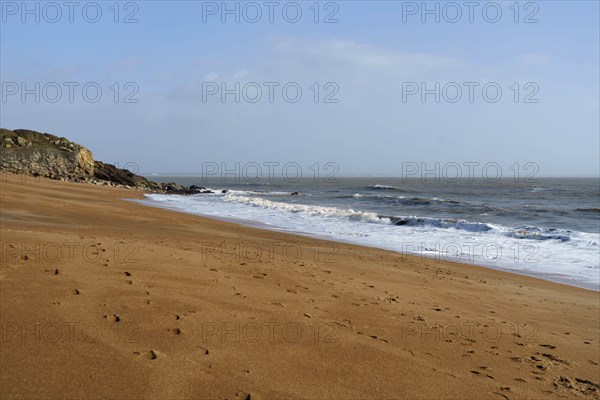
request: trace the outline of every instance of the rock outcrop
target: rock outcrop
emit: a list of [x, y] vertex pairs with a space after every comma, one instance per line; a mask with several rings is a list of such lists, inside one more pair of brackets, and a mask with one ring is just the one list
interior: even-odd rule
[[149, 180], [141, 176], [137, 175], [126, 169], [122, 169], [118, 168], [113, 165], [105, 163], [99, 161], [95, 161], [94, 174], [95, 179], [102, 181], [106, 181], [121, 186], [137, 188], [141, 188], [146, 190], [159, 192], [164, 190], [163, 185]]
[[45, 177], [52, 179], [85, 179], [94, 177], [94, 162], [92, 154], [87, 148], [65, 139], [49, 134], [41, 134], [37, 132], [26, 130], [18, 130], [12, 131], [0, 128], [0, 170], [20, 174]]
[[187, 194], [212, 193], [211, 191], [194, 185], [187, 187], [174, 183], [157, 183], [135, 174], [128, 170], [118, 168], [113, 165], [94, 160], [91, 151], [84, 147], [65, 138], [49, 134], [22, 129], [13, 131], [0, 128], [0, 171], [23, 175], [90, 183], [94, 184], [123, 187], [159, 193]]

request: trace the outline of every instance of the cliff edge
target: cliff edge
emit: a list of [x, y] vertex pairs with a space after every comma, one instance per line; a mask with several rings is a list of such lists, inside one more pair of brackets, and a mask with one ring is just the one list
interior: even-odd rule
[[137, 175], [126, 169], [117, 168], [113, 165], [94, 160], [92, 152], [88, 149], [63, 137], [59, 137], [48, 133], [42, 133], [25, 129], [11, 130], [0, 128], [0, 171], [11, 173], [52, 179], [91, 183], [93, 184], [123, 187], [159, 193], [190, 194], [211, 192], [200, 187], [192, 186], [188, 188], [173, 182], [167, 183], [159, 183], [151, 181], [142, 176]]

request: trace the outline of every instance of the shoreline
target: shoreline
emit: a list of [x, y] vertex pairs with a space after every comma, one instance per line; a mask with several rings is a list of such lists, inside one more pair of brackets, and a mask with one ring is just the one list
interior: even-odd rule
[[[0, 351], [0, 390], [3, 398], [249, 398], [497, 398], [599, 397], [600, 347], [598, 292], [477, 266], [425, 259], [386, 250], [249, 227], [122, 200], [144, 194], [122, 189], [56, 181], [22, 182], [10, 175], [0, 183], [3, 259], [0, 271], [0, 300], [3, 341]], [[271, 252], [253, 260], [235, 248], [251, 243]], [[75, 334], [58, 336], [50, 327], [72, 326]], [[301, 254], [281, 252], [284, 247], [301, 250]], [[63, 249], [61, 258], [55, 256], [57, 247]]]
[[401, 251], [383, 246], [372, 246], [338, 238], [323, 236], [309, 232], [295, 231], [291, 229], [275, 226], [257, 221], [233, 217], [222, 217], [188, 211], [167, 206], [146, 197], [149, 193], [141, 193], [144, 198], [131, 199], [129, 200], [142, 205], [200, 217], [239, 225], [256, 229], [259, 229], [286, 234], [297, 235], [318, 240], [354, 245], [364, 247], [370, 249], [375, 249], [389, 251], [404, 256], [408, 256], [420, 258], [432, 262], [438, 262], [455, 263], [469, 265], [536, 279], [595, 292], [600, 292], [600, 285], [595, 285], [594, 283], [582, 282], [564, 275], [547, 273], [548, 274], [531, 272], [525, 269], [495, 266], [491, 263], [487, 265], [482, 263], [453, 261], [423, 254], [418, 254]]

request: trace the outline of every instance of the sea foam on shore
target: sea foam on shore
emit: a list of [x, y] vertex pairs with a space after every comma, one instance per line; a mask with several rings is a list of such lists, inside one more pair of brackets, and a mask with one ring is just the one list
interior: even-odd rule
[[538, 210], [529, 211], [518, 224], [519, 217], [511, 215], [513, 209], [520, 207], [517, 200], [512, 204], [476, 203], [465, 196], [456, 195], [452, 200], [421, 193], [405, 194], [416, 188], [374, 184], [363, 186], [363, 191], [356, 187], [347, 187], [342, 190], [306, 190], [299, 196], [290, 196], [290, 192], [277, 187], [258, 190], [228, 189], [215, 189], [216, 194], [184, 196], [151, 194], [143, 203], [189, 213], [231, 220], [250, 225], [260, 224], [263, 228], [290, 232], [424, 256], [442, 261], [452, 261], [484, 266], [600, 291], [600, 267], [598, 258], [600, 234], [572, 229], [537, 226], [535, 218], [542, 213]]

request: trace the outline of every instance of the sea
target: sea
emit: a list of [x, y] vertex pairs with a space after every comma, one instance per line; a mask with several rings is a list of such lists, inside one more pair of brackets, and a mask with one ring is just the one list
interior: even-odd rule
[[481, 179], [463, 179], [451, 181], [385, 177], [340, 177], [333, 179], [275, 179], [254, 181], [186, 176], [151, 176], [153, 180], [205, 187], [215, 193], [187, 195], [149, 194], [141, 202], [146, 205], [235, 222], [245, 225], [385, 249], [441, 261], [456, 261], [540, 278], [596, 291], [600, 291], [600, 180], [596, 178], [538, 178], [533, 182], [518, 182], [509, 178], [492, 181]]

